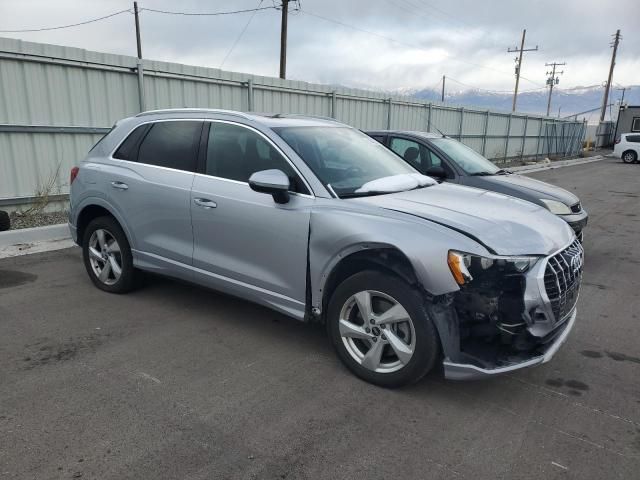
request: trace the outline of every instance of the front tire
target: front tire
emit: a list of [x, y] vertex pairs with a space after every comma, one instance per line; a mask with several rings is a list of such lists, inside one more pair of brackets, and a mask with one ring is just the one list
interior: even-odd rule
[[372, 271], [364, 271], [351, 276], [338, 286], [330, 299], [327, 316], [327, 326], [330, 338], [341, 361], [357, 376], [368, 382], [384, 387], [393, 388], [416, 382], [433, 368], [439, 355], [440, 344], [437, 332], [427, 313], [423, 297], [419, 291], [395, 275]]
[[634, 163], [636, 162], [638, 158], [636, 152], [630, 150], [625, 152], [621, 156], [624, 163]]
[[125, 293], [135, 288], [136, 272], [134, 268], [130, 246], [125, 234], [118, 222], [112, 217], [104, 216], [92, 220], [85, 230], [82, 243], [84, 264], [88, 274], [95, 286], [100, 289], [112, 293]]

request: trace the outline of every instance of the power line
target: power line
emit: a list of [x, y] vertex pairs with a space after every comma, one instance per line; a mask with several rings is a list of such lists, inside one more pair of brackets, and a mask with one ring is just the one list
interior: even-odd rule
[[[391, 42], [400, 45], [410, 48], [427, 51], [424, 47], [400, 41], [393, 38], [351, 25], [338, 20], [337, 20], [314, 13], [301, 8], [300, 12], [304, 14], [324, 20], [341, 26], [377, 37]], [[465, 61], [451, 57], [451, 54], [446, 56], [452, 61], [490, 70], [506, 75], [510, 75], [512, 74], [484, 65]], [[534, 84], [542, 87], [542, 85], [523, 76], [520, 77]]]
[[[255, 10], [252, 14], [243, 28], [233, 43], [231, 47], [223, 59], [221, 63], [219, 68], [223, 67], [226, 61], [233, 51], [248, 28], [253, 19], [259, 10]], [[260, 0], [256, 8], [260, 8], [260, 7], [264, 0]]]
[[171, 15], [194, 16], [217, 16], [235, 14], [253, 12], [276, 9], [274, 6], [270, 6], [255, 8], [232, 11], [214, 12], [182, 12], [170, 11], [147, 8], [141, 8], [140, 11], [147, 11], [155, 13], [166, 14]]
[[0, 33], [21, 33], [36, 32], [56, 30], [70, 28], [84, 25], [96, 22], [110, 18], [125, 13], [133, 13], [129, 8], [124, 10], [118, 11], [104, 16], [72, 24], [65, 25], [52, 27], [47, 27], [27, 29], [4, 30], [0, 30]]

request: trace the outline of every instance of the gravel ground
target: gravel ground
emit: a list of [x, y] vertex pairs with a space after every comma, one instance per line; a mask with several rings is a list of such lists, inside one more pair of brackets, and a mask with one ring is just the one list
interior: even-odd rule
[[11, 230], [59, 224], [68, 222], [68, 211], [61, 211], [59, 212], [42, 212], [30, 214], [21, 214], [16, 212], [10, 213], [11, 226]]

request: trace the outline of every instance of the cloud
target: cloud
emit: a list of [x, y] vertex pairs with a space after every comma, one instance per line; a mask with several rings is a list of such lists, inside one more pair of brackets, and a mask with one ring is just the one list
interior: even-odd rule
[[[439, 82], [443, 75], [469, 85], [492, 90], [513, 89], [513, 55], [505, 51], [519, 42], [522, 28], [527, 27], [527, 46], [539, 45], [540, 51], [524, 54], [521, 89], [544, 87], [546, 62], [563, 61], [567, 63], [560, 88], [598, 84], [606, 79], [611, 52], [610, 35], [620, 28], [624, 36], [620, 46], [614, 81], [620, 84], [637, 83], [637, 73], [640, 69], [640, 32], [637, 28], [640, 6], [638, 0], [617, 0], [614, 8], [601, 0], [530, 1], [498, 0], [490, 2], [471, 0], [451, 0], [445, 3], [432, 0], [302, 0], [302, 11], [289, 17], [288, 77], [302, 80], [388, 90], [429, 87]], [[144, 57], [154, 59], [218, 67], [249, 18], [250, 13], [219, 17], [170, 16], [146, 11], [141, 18]], [[4, 0], [0, 5], [0, 29], [67, 24], [132, 7], [129, 0], [95, 1], [83, 0]], [[126, 14], [105, 21], [71, 29], [38, 33], [0, 34], [26, 40], [66, 45], [135, 56], [135, 40], [132, 15]], [[278, 75], [280, 11], [270, 10], [257, 13], [224, 67], [231, 70], [273, 76]], [[256, 7], [259, 0], [237, 0], [233, 2], [141, 0], [141, 7], [188, 11], [218, 11]], [[278, 5], [279, 0], [263, 0], [262, 6]]]

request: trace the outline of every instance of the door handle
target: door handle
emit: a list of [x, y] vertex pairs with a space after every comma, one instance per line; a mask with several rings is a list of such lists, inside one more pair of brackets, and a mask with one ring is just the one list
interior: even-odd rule
[[195, 204], [202, 207], [206, 209], [216, 208], [217, 207], [217, 203], [211, 200], [203, 198], [195, 198], [194, 201]]
[[116, 181], [112, 181], [111, 184], [112, 187], [118, 189], [122, 190], [126, 190], [129, 188], [128, 185], [122, 182]]

